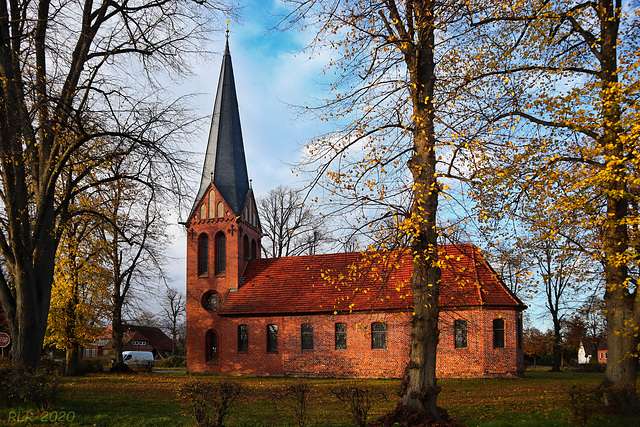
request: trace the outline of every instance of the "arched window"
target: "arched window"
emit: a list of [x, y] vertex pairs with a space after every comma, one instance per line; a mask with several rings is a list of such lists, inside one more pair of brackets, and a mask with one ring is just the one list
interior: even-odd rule
[[249, 250], [249, 240], [247, 235], [244, 235], [243, 240], [243, 255], [245, 259], [249, 259], [250, 254]]
[[493, 320], [493, 348], [504, 348], [505, 346], [504, 323], [503, 319], [499, 318]]
[[203, 203], [200, 208], [200, 219], [206, 219], [207, 217], [207, 207], [205, 203]]
[[371, 349], [387, 349], [387, 324], [384, 322], [373, 322], [371, 325]]
[[309, 324], [301, 324], [301, 346], [302, 350], [313, 350], [314, 348], [313, 329], [313, 325]]
[[217, 207], [217, 216], [218, 218], [222, 218], [224, 215], [224, 206], [222, 202], [218, 202]]
[[226, 271], [226, 236], [221, 232], [216, 235], [215, 248], [216, 248], [215, 257], [215, 273], [218, 274], [222, 273]]
[[278, 326], [274, 324], [268, 324], [267, 327], [267, 353], [278, 353]]
[[257, 257], [257, 247], [255, 239], [252, 239], [251, 244], [251, 250], [250, 259], [256, 259]]
[[216, 332], [212, 330], [209, 330], [206, 335], [206, 346], [205, 351], [206, 363], [213, 364], [218, 364], [218, 336]]
[[347, 327], [346, 323], [335, 323], [335, 337], [334, 342], [336, 350], [347, 349]]
[[243, 325], [238, 325], [238, 353], [247, 353], [248, 351], [248, 325], [242, 324]]
[[455, 342], [454, 345], [456, 349], [463, 348], [467, 348], [467, 333], [468, 329], [466, 320], [455, 320], [454, 323]]
[[209, 239], [207, 235], [203, 233], [199, 236], [198, 241], [198, 254], [197, 258], [198, 274], [199, 276], [204, 275], [208, 273], [209, 259]]
[[523, 332], [522, 311], [518, 313], [517, 322], [517, 329], [516, 333], [517, 333], [516, 339], [518, 348], [522, 348], [523, 346], [523, 342], [522, 338]]

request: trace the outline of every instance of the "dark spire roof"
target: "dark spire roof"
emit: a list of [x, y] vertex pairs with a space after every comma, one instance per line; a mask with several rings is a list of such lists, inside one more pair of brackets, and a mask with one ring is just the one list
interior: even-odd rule
[[207, 148], [200, 186], [193, 208], [201, 199], [212, 181], [236, 215], [240, 215], [243, 208], [249, 189], [249, 185], [235, 85], [227, 34], [227, 38], [218, 85]]

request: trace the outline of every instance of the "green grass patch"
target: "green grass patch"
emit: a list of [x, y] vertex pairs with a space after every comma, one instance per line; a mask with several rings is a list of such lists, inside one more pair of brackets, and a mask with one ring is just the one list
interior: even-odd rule
[[[48, 425], [145, 426], [191, 426], [195, 424], [188, 402], [178, 397], [177, 389], [190, 379], [197, 378], [210, 381], [220, 377], [198, 376], [179, 374], [140, 373], [129, 375], [117, 375], [104, 373], [74, 378], [60, 378], [59, 399], [50, 412], [35, 414], [33, 408], [0, 408], [0, 425], [43, 425], [41, 417], [58, 413], [73, 414], [73, 421], [47, 422]], [[602, 373], [552, 372], [537, 370], [528, 372], [522, 379], [444, 379], [439, 382], [443, 390], [439, 397], [439, 405], [447, 410], [457, 422], [471, 426], [494, 427], [503, 426], [568, 426], [572, 418], [567, 406], [568, 388], [573, 385], [596, 387], [602, 379]], [[331, 393], [331, 389], [350, 383], [356, 383], [374, 388], [384, 396], [373, 407], [369, 419], [374, 419], [391, 410], [398, 403], [399, 380], [357, 380], [272, 378], [268, 377], [224, 377], [228, 380], [240, 383], [245, 390], [231, 408], [227, 425], [232, 426], [297, 426], [291, 403], [276, 399], [277, 391], [300, 381], [306, 382], [310, 387], [307, 426], [346, 426], [350, 425], [342, 403]], [[594, 413], [587, 425], [620, 426], [640, 426], [639, 420]], [[26, 411], [32, 411], [32, 422], [25, 422]]]

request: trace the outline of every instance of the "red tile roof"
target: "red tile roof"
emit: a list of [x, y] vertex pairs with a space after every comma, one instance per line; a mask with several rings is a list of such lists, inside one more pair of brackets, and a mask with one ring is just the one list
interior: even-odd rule
[[[412, 259], [408, 250], [388, 252], [347, 253], [266, 259], [258, 259], [250, 261], [239, 289], [228, 293], [219, 312], [220, 315], [261, 315], [384, 310], [411, 310], [413, 302], [410, 280], [413, 269]], [[485, 260], [478, 248], [471, 244], [440, 246], [440, 258], [443, 263], [439, 303], [442, 308], [471, 307], [484, 306], [524, 308], [524, 304], [508, 290]]]
[[[172, 341], [162, 330], [156, 327], [147, 326], [131, 325], [123, 322], [123, 342], [126, 343], [134, 338], [135, 333], [138, 333], [137, 340], [141, 336], [151, 343], [151, 345], [158, 350], [168, 351], [172, 351]], [[112, 336], [112, 324], [109, 324], [102, 334], [96, 338], [101, 338], [111, 340]], [[104, 348], [112, 348], [112, 342], [107, 343]]]

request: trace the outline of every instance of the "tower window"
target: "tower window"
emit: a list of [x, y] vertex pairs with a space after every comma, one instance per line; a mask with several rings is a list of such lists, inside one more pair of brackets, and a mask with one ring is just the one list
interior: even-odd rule
[[209, 259], [209, 237], [205, 234], [201, 234], [198, 239], [198, 275], [200, 276], [204, 275], [208, 273]]
[[347, 349], [347, 330], [346, 323], [335, 323], [335, 349], [338, 350], [343, 349]]
[[252, 239], [251, 244], [251, 250], [250, 259], [256, 259], [257, 257], [257, 247], [255, 239]]
[[454, 320], [454, 326], [455, 342], [454, 344], [455, 348], [467, 348], [467, 320]]
[[218, 337], [215, 331], [211, 330], [206, 333], [206, 346], [205, 351], [206, 363], [211, 364], [218, 364]]
[[207, 217], [207, 207], [205, 203], [203, 203], [200, 208], [200, 219], [206, 219]]
[[248, 325], [239, 325], [238, 328], [238, 353], [247, 353], [248, 351]]
[[223, 218], [224, 214], [224, 205], [222, 202], [218, 202], [217, 207], [217, 217], [219, 218]]
[[278, 329], [277, 325], [273, 324], [269, 324], [267, 327], [267, 353], [278, 353]]
[[302, 350], [314, 350], [313, 329], [313, 325], [309, 324], [302, 324], [301, 327], [301, 346]]
[[244, 235], [243, 240], [243, 255], [245, 259], [249, 259], [250, 253], [249, 244], [249, 240], [247, 235]]
[[387, 349], [387, 324], [383, 322], [374, 322], [371, 326], [371, 349]]
[[504, 348], [505, 346], [504, 324], [504, 320], [499, 318], [493, 320], [493, 348]]
[[226, 236], [221, 232], [216, 235], [216, 238], [215, 269], [215, 273], [218, 274], [222, 273], [226, 271]]

